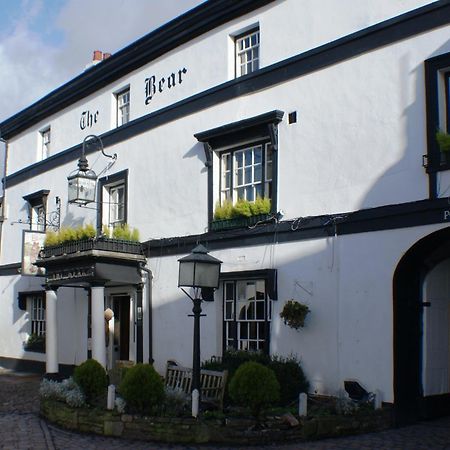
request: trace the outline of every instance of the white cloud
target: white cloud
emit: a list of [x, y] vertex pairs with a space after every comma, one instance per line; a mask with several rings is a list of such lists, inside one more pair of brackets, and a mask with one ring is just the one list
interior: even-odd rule
[[[47, 6], [43, 0], [22, 0], [21, 7], [24, 12], [20, 19], [12, 25], [12, 30], [0, 43], [0, 96], [2, 100], [2, 107], [0, 111], [0, 121], [5, 119], [24, 108], [83, 71], [92, 58], [92, 52], [96, 49], [113, 53], [178, 15], [199, 4], [202, 0], [90, 0], [67, 0], [52, 24], [47, 23], [41, 34], [35, 31], [40, 28], [36, 26], [45, 16]], [[53, 42], [49, 38], [49, 27], [62, 36], [59, 42]]]

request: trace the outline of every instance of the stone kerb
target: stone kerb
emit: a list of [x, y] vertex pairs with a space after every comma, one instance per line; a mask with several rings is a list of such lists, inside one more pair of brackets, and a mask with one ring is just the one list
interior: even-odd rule
[[254, 420], [244, 419], [207, 419], [150, 417], [118, 413], [114, 411], [104, 411], [96, 409], [78, 408], [72, 408], [63, 403], [50, 400], [42, 400], [40, 414], [48, 421], [67, 429], [94, 434], [157, 442], [188, 444], [198, 444], [211, 443], [245, 445], [249, 444], [258, 445], [280, 442], [316, 439], [373, 431], [379, 431], [389, 428], [392, 424], [391, 414], [389, 410], [381, 410], [367, 415], [351, 416], [339, 416], [321, 417], [302, 420], [299, 425], [293, 427], [277, 418], [265, 420], [263, 426], [255, 427]]

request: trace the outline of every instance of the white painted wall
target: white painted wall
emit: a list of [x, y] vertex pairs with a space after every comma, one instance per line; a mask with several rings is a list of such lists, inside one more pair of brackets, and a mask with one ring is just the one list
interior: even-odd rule
[[[393, 330], [392, 277], [401, 256], [418, 240], [444, 226], [434, 225], [393, 231], [382, 231], [265, 246], [246, 247], [210, 252], [223, 261], [222, 272], [276, 268], [278, 272], [278, 299], [274, 301], [271, 329], [271, 353], [287, 356], [293, 354], [300, 358], [313, 392], [336, 395], [346, 379], [357, 379], [370, 391], [381, 390], [383, 401], [393, 402]], [[153, 272], [154, 340], [155, 367], [163, 374], [167, 359], [175, 359], [181, 364], [191, 366], [193, 325], [190, 300], [177, 288], [178, 260], [182, 255], [163, 257], [153, 256], [148, 263]], [[222, 353], [222, 291], [216, 293], [214, 303], [203, 303], [203, 310], [208, 316], [201, 318], [201, 359], [205, 360]], [[308, 305], [311, 311], [304, 328], [298, 331], [289, 329], [280, 318], [279, 314], [285, 302], [292, 298]]]
[[[114, 93], [126, 86], [130, 85], [131, 109], [131, 119], [137, 118], [234, 78], [234, 51], [232, 47], [232, 37], [251, 25], [259, 24], [261, 32], [261, 66], [265, 67], [282, 60], [410, 10], [432, 2], [421, 0], [398, 0], [394, 2], [387, 0], [372, 2], [368, 0], [347, 0], [337, 3], [332, 0], [320, 3], [309, 0], [281, 0], [225, 24], [171, 51], [108, 86], [42, 121], [11, 140], [11, 155], [8, 166], [8, 173], [13, 173], [35, 162], [39, 143], [39, 130], [51, 125], [51, 154], [56, 153], [80, 143], [87, 134], [101, 134], [114, 128]], [[163, 86], [163, 92], [157, 92], [149, 104], [145, 105], [145, 79], [154, 76], [156, 80], [167, 79], [171, 73], [177, 74], [177, 85], [169, 89]], [[81, 131], [79, 124], [83, 111], [89, 111], [94, 115], [98, 110], [98, 121], [90, 128]], [[187, 69], [182, 82], [178, 83], [178, 70]]]

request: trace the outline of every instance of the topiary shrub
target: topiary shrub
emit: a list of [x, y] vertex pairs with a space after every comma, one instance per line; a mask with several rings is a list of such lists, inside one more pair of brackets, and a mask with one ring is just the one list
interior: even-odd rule
[[88, 359], [79, 366], [75, 368], [73, 377], [75, 381], [81, 389], [86, 398], [86, 402], [92, 405], [98, 401], [106, 393], [107, 383], [107, 375], [105, 370], [99, 362], [93, 359]]
[[152, 366], [148, 364], [142, 364], [140, 363], [128, 369], [125, 374], [124, 378], [120, 384], [119, 389], [120, 394], [124, 399], [131, 412], [146, 413], [154, 413], [161, 406], [164, 399], [164, 385], [162, 379]]
[[279, 396], [280, 386], [273, 371], [267, 367], [254, 361], [250, 361], [240, 366], [231, 380], [229, 387], [229, 392], [232, 399], [238, 404], [249, 407], [254, 417], [258, 419], [263, 408], [279, 400]]
[[309, 383], [303, 371], [299, 361], [293, 356], [286, 358], [277, 356], [273, 356], [269, 366], [273, 370], [280, 385], [280, 405], [287, 405], [290, 403], [298, 401], [299, 394], [303, 392], [307, 393], [309, 389]]

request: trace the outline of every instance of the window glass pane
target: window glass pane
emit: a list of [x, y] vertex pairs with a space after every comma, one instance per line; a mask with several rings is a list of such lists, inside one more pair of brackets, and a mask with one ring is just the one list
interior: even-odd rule
[[254, 188], [250, 186], [250, 187], [245, 188], [245, 198], [249, 201], [253, 201], [255, 200], [254, 193]]
[[232, 319], [233, 305], [233, 303], [229, 301], [226, 302], [226, 307], [225, 318], [228, 320]]
[[235, 152], [235, 164], [236, 168], [239, 168], [243, 166], [243, 153], [242, 151], [239, 151]]
[[249, 184], [252, 183], [252, 169], [251, 167], [247, 167], [245, 170], [245, 184]]
[[260, 165], [256, 166], [255, 165], [254, 176], [254, 181], [256, 182], [260, 182], [262, 179], [262, 166]]
[[245, 165], [247, 166], [251, 166], [252, 164], [252, 160], [253, 154], [252, 149], [247, 149], [249, 150], [245, 150], [244, 155], [245, 153]]
[[240, 323], [239, 326], [239, 332], [240, 330], [239, 337], [241, 339], [247, 339], [248, 337], [248, 324], [246, 323]]
[[265, 318], [265, 310], [264, 306], [265, 306], [264, 302], [260, 301], [259, 300], [256, 304], [256, 319], [259, 320], [264, 320]]

